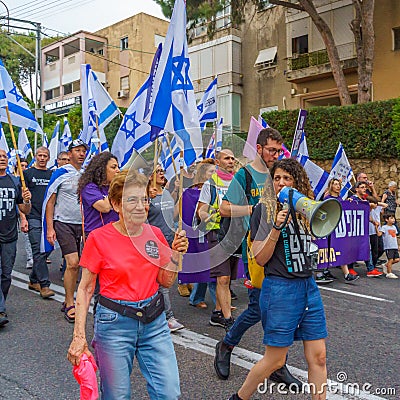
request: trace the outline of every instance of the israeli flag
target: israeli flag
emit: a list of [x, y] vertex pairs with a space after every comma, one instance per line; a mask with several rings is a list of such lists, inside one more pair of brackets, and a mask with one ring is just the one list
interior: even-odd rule
[[184, 165], [189, 166], [202, 157], [203, 146], [193, 85], [189, 76], [190, 63], [186, 35], [186, 9], [184, 0], [176, 0], [174, 8], [157, 70], [154, 77], [148, 114], [144, 118], [152, 127], [152, 136], [155, 137], [163, 130], [174, 133], [175, 138], [179, 146], [184, 152]]
[[351, 180], [354, 176], [352, 168], [348, 160], [343, 147], [341, 143], [339, 143], [338, 149], [334, 158], [331, 171], [329, 175], [328, 181], [334, 178], [336, 178], [340, 180], [342, 184], [342, 188], [339, 196], [346, 200], [349, 191], [352, 187]]
[[23, 158], [27, 158], [29, 154], [33, 157], [31, 146], [27, 137], [27, 136], [26, 132], [24, 128], [21, 128], [19, 132], [18, 139], [18, 148], [22, 153]]
[[197, 106], [198, 111], [199, 115], [199, 120], [200, 124], [208, 122], [213, 122], [217, 120], [217, 78], [215, 78], [206, 90], [202, 98]]
[[42, 210], [42, 231], [40, 249], [41, 252], [51, 252], [54, 248], [47, 240], [47, 232], [46, 211], [46, 207], [49, 200], [52, 194], [57, 192], [59, 186], [68, 179], [74, 176], [79, 173], [71, 164], [68, 164], [55, 170], [52, 174], [48, 185], [45, 193], [43, 205]]
[[7, 71], [1, 59], [0, 60], [0, 122], [4, 122], [8, 123], [8, 119], [5, 107], [8, 106], [12, 125], [22, 128], [28, 129], [42, 134], [42, 130], [28, 106]]
[[82, 166], [83, 171], [89, 164], [92, 159], [95, 155], [99, 154], [99, 151], [98, 140], [92, 139], [89, 145], [89, 148], [87, 152], [85, 160]]
[[[180, 148], [175, 137], [170, 140], [170, 146], [168, 144], [167, 137], [168, 133], [164, 132], [160, 137], [161, 145], [161, 149], [159, 158], [159, 162], [162, 166], [165, 172], [166, 179], [170, 180], [175, 174], [175, 169], [176, 168], [179, 169], [179, 167], [183, 161], [180, 158]], [[170, 147], [173, 153], [171, 155]], [[176, 164], [174, 169], [174, 162]]]
[[267, 122], [263, 119], [261, 115], [258, 116], [258, 121], [262, 126], [265, 130], [265, 128], [269, 128], [269, 126]]
[[47, 148], [49, 147], [49, 144], [46, 132], [43, 132], [42, 137], [42, 146], [43, 146]]
[[72, 142], [72, 136], [71, 132], [67, 118], [64, 118], [64, 126], [63, 133], [60, 138], [60, 144], [59, 148], [60, 152], [63, 151], [68, 151], [69, 147], [69, 146]]
[[303, 130], [299, 145], [297, 154], [294, 158], [304, 167], [308, 159], [309, 161], [309, 154], [308, 149], [305, 132]]
[[217, 153], [222, 150], [222, 132], [223, 118], [221, 118], [216, 128], [215, 132], [211, 136], [209, 144], [207, 148], [205, 157], [207, 158], [211, 158], [215, 159], [216, 157], [216, 153]]
[[9, 147], [7, 142], [6, 139], [4, 131], [2, 127], [2, 125], [0, 122], [0, 149], [3, 150], [9, 155]]
[[[81, 86], [82, 108], [82, 113], [83, 129], [80, 137], [85, 143], [89, 144], [91, 139], [97, 136], [96, 119], [99, 130], [104, 129], [113, 118], [120, 114], [120, 112], [117, 106], [99, 80], [89, 64], [81, 64]], [[101, 141], [101, 151], [108, 150], [108, 145], [104, 135], [104, 138], [100, 137]]]
[[[131, 156], [134, 148], [139, 154], [145, 150], [150, 146], [152, 142], [151, 127], [148, 123], [144, 121], [144, 116], [146, 108], [148, 104], [149, 92], [151, 88], [152, 74], [150, 76], [139, 90], [125, 114], [123, 120], [115, 137], [112, 146], [111, 152], [117, 157], [120, 168], [121, 168], [127, 163]], [[152, 69], [153, 70], [158, 63], [161, 53], [162, 47], [160, 45], [155, 54]]]
[[50, 143], [48, 147], [50, 153], [50, 157], [47, 163], [47, 167], [48, 169], [52, 169], [57, 167], [57, 158], [59, 151], [59, 137], [60, 125], [60, 121], [58, 121], [54, 129], [52, 137]]

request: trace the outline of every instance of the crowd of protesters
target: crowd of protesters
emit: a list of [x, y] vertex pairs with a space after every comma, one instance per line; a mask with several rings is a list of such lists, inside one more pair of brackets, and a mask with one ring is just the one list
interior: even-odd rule
[[[76, 325], [67, 358], [77, 366], [83, 353], [90, 354], [86, 336], [86, 319], [91, 299], [94, 294], [95, 325], [92, 345], [100, 373], [103, 398], [130, 398], [130, 376], [135, 356], [147, 381], [150, 398], [178, 399], [180, 395], [178, 368], [170, 334], [185, 327], [177, 320], [170, 292], [182, 263], [201, 252], [207, 253], [209, 274], [207, 280], [178, 285], [179, 295], [189, 297], [189, 304], [200, 309], [208, 308], [205, 295], [208, 287], [212, 303], [209, 325], [225, 328], [225, 336], [217, 343], [214, 366], [219, 379], [229, 378], [231, 352], [249, 328], [263, 321], [265, 354], [250, 372], [242, 387], [230, 399], [248, 399], [265, 377], [286, 385], [302, 385], [285, 366], [288, 350], [295, 339], [303, 341], [310, 370], [309, 380], [318, 388], [323, 388], [326, 381], [325, 339], [327, 335], [323, 305], [316, 284], [330, 283], [337, 278], [328, 270], [314, 272], [311, 267], [309, 222], [299, 214], [299, 224], [290, 217], [286, 230], [275, 230], [275, 225], [287, 220], [287, 211], [277, 202], [276, 195], [283, 186], [293, 187], [313, 199], [313, 194], [303, 167], [293, 159], [278, 160], [282, 154], [282, 137], [278, 131], [266, 127], [257, 137], [257, 158], [242, 168], [230, 149], [221, 149], [214, 159], [206, 159], [177, 175], [168, 182], [160, 164], [147, 176], [134, 170], [120, 172], [117, 159], [109, 151], [96, 155], [82, 171], [88, 146], [79, 139], [73, 140], [68, 151], [58, 154], [56, 170], [48, 170], [49, 150], [40, 146], [36, 152], [34, 165], [28, 169], [26, 160], [21, 159], [24, 179], [7, 173], [8, 161], [6, 152], [0, 149], [0, 183], [1, 195], [0, 228], [1, 287], [0, 296], [0, 329], [10, 322], [6, 309], [6, 300], [11, 284], [11, 275], [16, 255], [19, 224], [27, 256], [27, 267], [30, 271], [28, 287], [46, 300], [54, 296], [49, 276], [48, 258], [57, 241], [65, 262], [63, 279], [66, 296], [61, 308], [65, 320]], [[369, 228], [370, 258], [364, 261], [368, 277], [396, 279], [392, 264], [399, 262], [397, 240], [398, 230], [395, 215], [398, 204], [396, 182], [390, 182], [381, 197], [366, 174], [360, 172], [347, 200], [340, 199], [341, 181], [335, 178], [330, 181], [324, 197], [370, 205]], [[231, 288], [231, 281], [243, 277], [248, 288], [248, 307], [235, 319], [232, 314], [235, 295]], [[252, 241], [256, 260], [264, 269], [265, 278], [261, 289], [251, 286], [246, 247]], [[345, 284], [359, 280], [359, 259], [341, 267]], [[287, 262], [300, 255], [304, 261], [296, 273], [288, 269]], [[306, 248], [285, 247], [282, 235], [293, 236], [290, 243], [301, 242]], [[179, 191], [184, 202], [195, 205], [179, 216]], [[296, 309], [288, 308], [288, 301], [279, 298], [278, 291], [295, 297], [289, 303], [299, 305]], [[180, 216], [188, 229], [179, 231], [177, 221]], [[238, 275], [239, 258], [244, 266], [243, 276]], [[82, 266], [82, 273], [77, 293], [76, 286]], [[300, 291], [306, 302], [297, 301]]]

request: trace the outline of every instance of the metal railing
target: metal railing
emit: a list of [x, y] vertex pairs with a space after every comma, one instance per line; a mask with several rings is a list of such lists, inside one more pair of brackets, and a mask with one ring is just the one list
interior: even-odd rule
[[[307, 68], [313, 66], [321, 65], [329, 63], [329, 59], [328, 54], [326, 49], [318, 50], [318, 51], [301, 54], [294, 54], [293, 57], [288, 58], [288, 69], [292, 71]], [[342, 45], [337, 46], [338, 51], [339, 55], [341, 61], [348, 59], [355, 58], [356, 56], [355, 47], [354, 42], [350, 42]]]

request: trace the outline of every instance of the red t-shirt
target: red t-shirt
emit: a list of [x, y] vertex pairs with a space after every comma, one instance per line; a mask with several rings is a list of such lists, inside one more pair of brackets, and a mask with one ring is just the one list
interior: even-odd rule
[[142, 235], [135, 237], [124, 236], [115, 229], [112, 222], [91, 232], [84, 247], [80, 261], [80, 265], [99, 276], [100, 290], [101, 295], [115, 300], [138, 301], [143, 300], [155, 294], [159, 286], [156, 280], [160, 268], [168, 264], [171, 256], [171, 250], [160, 229], [144, 223]]

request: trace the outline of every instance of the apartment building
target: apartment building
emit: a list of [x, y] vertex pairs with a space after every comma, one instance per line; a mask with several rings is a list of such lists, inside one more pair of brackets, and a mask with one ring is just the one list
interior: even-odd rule
[[80, 31], [42, 48], [42, 96], [45, 112], [65, 115], [76, 104], [80, 104], [80, 65], [86, 63], [91, 65], [99, 80], [105, 86], [112, 97], [120, 107], [128, 107], [137, 92], [148, 76], [154, 54], [159, 43], [164, 41], [168, 27], [168, 21], [164, 20], [142, 13], [133, 16], [102, 29], [94, 33]]

